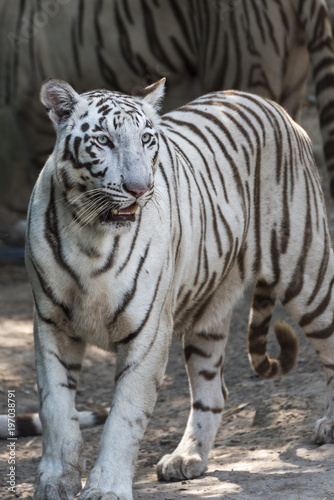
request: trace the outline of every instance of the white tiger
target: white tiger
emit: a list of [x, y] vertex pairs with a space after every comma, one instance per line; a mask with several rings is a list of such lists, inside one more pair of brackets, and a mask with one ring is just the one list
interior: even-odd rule
[[204, 472], [227, 395], [223, 378], [224, 352], [233, 305], [251, 278], [256, 282], [249, 324], [249, 354], [253, 368], [265, 378], [290, 371], [298, 354], [295, 333], [285, 322], [274, 325], [281, 351], [277, 361], [266, 354], [266, 341], [275, 298], [280, 299], [303, 329], [323, 362], [327, 379], [327, 403], [325, 416], [316, 423], [315, 440], [319, 443], [334, 442], [334, 260], [320, 184], [308, 136], [279, 105], [259, 97], [236, 91], [211, 93], [160, 118], [157, 112], [164, 90], [164, 79], [145, 89], [136, 98], [102, 89], [78, 95], [68, 83], [51, 79], [42, 86], [41, 97], [58, 134], [54, 151], [41, 172], [31, 198], [28, 220], [26, 262], [33, 289], [35, 308], [35, 345], [43, 439], [43, 454], [35, 487], [36, 500], [72, 499], [81, 489], [83, 443], [74, 402], [78, 376], [87, 342], [117, 353], [116, 390], [104, 429], [98, 458], [79, 500], [132, 500], [132, 479], [138, 447], [152, 412], [166, 365], [173, 331], [182, 337], [191, 390], [191, 410], [184, 436], [174, 452], [162, 458], [157, 467], [158, 479], [173, 480], [196, 477]]

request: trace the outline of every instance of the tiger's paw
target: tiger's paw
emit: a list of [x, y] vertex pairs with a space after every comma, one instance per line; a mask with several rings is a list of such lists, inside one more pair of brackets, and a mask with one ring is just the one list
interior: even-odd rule
[[90, 473], [84, 489], [80, 495], [78, 500], [133, 500], [132, 491], [132, 481], [123, 470], [123, 475], [120, 469], [116, 470], [112, 463], [107, 461], [103, 464], [96, 463], [94, 467]]
[[104, 491], [98, 488], [89, 488], [84, 490], [82, 494], [79, 496], [79, 500], [132, 500], [132, 495], [131, 497], [119, 496], [111, 491], [107, 492]]
[[34, 500], [72, 500], [82, 489], [80, 474], [74, 472], [71, 474], [63, 474], [61, 477], [44, 474], [40, 474], [37, 479], [35, 485], [35, 491]]
[[334, 443], [334, 420], [327, 417], [324, 417], [316, 422], [315, 428], [313, 436], [313, 440], [318, 444], [325, 444]]
[[188, 454], [172, 453], [174, 454], [164, 456], [157, 465], [157, 473], [159, 481], [174, 481], [195, 478], [203, 474], [206, 468], [206, 462], [201, 458], [199, 454]]

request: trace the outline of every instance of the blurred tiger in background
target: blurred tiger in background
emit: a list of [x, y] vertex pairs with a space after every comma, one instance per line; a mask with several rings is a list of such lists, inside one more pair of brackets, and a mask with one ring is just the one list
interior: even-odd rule
[[[131, 93], [163, 76], [168, 76], [169, 89], [165, 112], [212, 90], [231, 89], [246, 90], [277, 101], [296, 119], [301, 108], [310, 65], [312, 70], [327, 167], [331, 177], [334, 167], [334, 150], [331, 139], [334, 129], [334, 65], [332, 33], [325, 0], [187, 0], [179, 1], [137, 0], [90, 1], [84, 0], [0, 0], [1, 38], [6, 41], [0, 52], [0, 129], [3, 140], [0, 152], [1, 165], [0, 200], [16, 211], [25, 211], [33, 183], [52, 148], [54, 133], [38, 99], [39, 88], [43, 80], [50, 77], [62, 78], [74, 85], [79, 92], [99, 87]], [[334, 182], [331, 178], [331, 189], [334, 194]]]

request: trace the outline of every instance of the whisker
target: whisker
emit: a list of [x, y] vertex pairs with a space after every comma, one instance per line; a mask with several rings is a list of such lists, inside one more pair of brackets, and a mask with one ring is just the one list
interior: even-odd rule
[[153, 204], [156, 209], [161, 222], [163, 222], [163, 218], [161, 214], [160, 207], [161, 209], [159, 202], [154, 195], [153, 195], [151, 199]]
[[68, 227], [68, 230], [71, 234], [78, 226], [79, 221], [81, 228], [85, 227], [92, 220], [102, 211], [103, 211], [104, 207], [108, 206], [106, 200], [102, 200], [98, 203], [96, 202], [93, 204], [87, 200], [85, 204], [75, 213], [75, 219], [72, 220]]
[[[97, 194], [99, 193], [103, 194], [103, 192], [101, 192], [101, 188], [95, 188], [90, 190], [89, 190], [79, 194], [70, 200], [70, 202], [75, 202], [79, 200], [79, 199], [83, 197], [84, 198], [88, 196], [91, 196], [91, 193]], [[59, 198], [56, 199], [56, 202], [64, 201], [69, 202], [68, 197], [66, 196]]]
[[162, 202], [166, 203], [166, 199], [165, 197], [158, 188], [155, 188], [154, 193], [154, 194], [158, 200], [159, 197], [159, 200], [164, 201]]
[[77, 222], [80, 221], [80, 229], [84, 228], [106, 210], [112, 210], [118, 206], [118, 203], [112, 202], [105, 197], [96, 201], [92, 204], [87, 201], [86, 202], [75, 215], [76, 215], [76, 219], [73, 220], [67, 228], [70, 234], [75, 230], [78, 226]]

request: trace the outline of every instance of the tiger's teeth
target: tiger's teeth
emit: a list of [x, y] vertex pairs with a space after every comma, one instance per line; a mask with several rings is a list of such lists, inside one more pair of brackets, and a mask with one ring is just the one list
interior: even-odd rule
[[130, 213], [131, 215], [135, 213], [137, 211], [138, 207], [137, 203], [136, 205], [133, 205], [135, 206], [131, 209]]
[[117, 215], [118, 214], [118, 210], [116, 209], [113, 210], [113, 215]]

